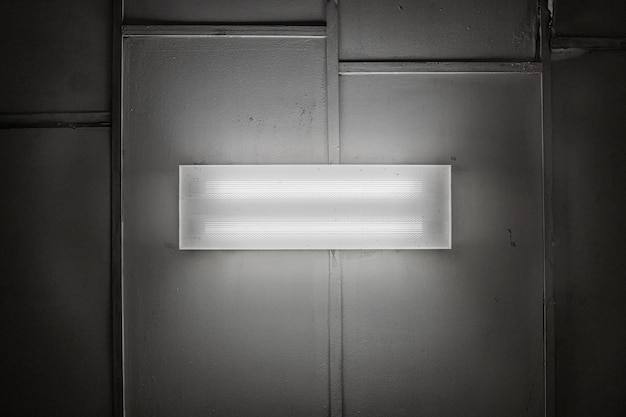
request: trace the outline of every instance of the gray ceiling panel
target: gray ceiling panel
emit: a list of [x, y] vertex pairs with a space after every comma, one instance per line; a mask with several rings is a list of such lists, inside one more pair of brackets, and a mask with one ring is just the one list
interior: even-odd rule
[[0, 185], [3, 201], [0, 207], [0, 244], [2, 248], [0, 267], [0, 323], [2, 330], [0, 341], [0, 366], [2, 370], [3, 394], [2, 415], [51, 415], [108, 417], [112, 415], [112, 369], [110, 247], [110, 130], [105, 128], [73, 129], [0, 129], [0, 172], [4, 180]]
[[400, 416], [415, 415], [457, 416], [462, 415], [484, 416], [543, 415], [543, 282], [541, 74], [472, 74], [345, 75], [340, 78], [342, 163], [452, 164], [452, 251], [417, 251], [347, 252], [343, 254], [345, 415], [349, 416], [370, 415]]
[[626, 232], [626, 170], [623, 162], [626, 158], [626, 104], [626, 52], [622, 51], [592, 53], [575, 59], [554, 62], [552, 69], [554, 168], [555, 279], [556, 371], [560, 382], [556, 385], [558, 409], [566, 416], [579, 417], [591, 415], [618, 416], [626, 415], [626, 386], [622, 370], [626, 368], [625, 298], [626, 242], [623, 237]]
[[339, 4], [340, 18], [340, 57], [344, 60], [528, 60], [534, 59], [537, 27], [537, 2], [529, 0], [479, 0], [470, 2], [451, 0], [433, 1], [361, 0], [341, 0]]
[[622, 0], [555, 0], [554, 21], [554, 26], [558, 36], [593, 37], [626, 37], [626, 2]]
[[321, 251], [230, 251], [180, 251], [178, 247], [178, 171], [181, 164], [325, 163], [328, 159], [326, 135], [325, 39], [213, 37], [126, 38], [123, 158], [124, 282], [126, 401], [128, 416], [172, 416], [184, 411], [193, 415], [250, 416], [326, 416], [328, 404], [328, 253]]
[[260, 22], [321, 22], [325, 20], [325, 0], [319, 0], [126, 0], [124, 4], [126, 22], [149, 22], [153, 23], [166, 22], [207, 23]]
[[0, 67], [0, 113], [25, 113], [110, 111], [111, 27], [111, 2], [107, 0], [59, 0], [51, 2], [31, 0], [17, 2], [6, 1], [0, 2], [0, 15], [3, 23], [0, 27], [0, 53], [2, 60]]

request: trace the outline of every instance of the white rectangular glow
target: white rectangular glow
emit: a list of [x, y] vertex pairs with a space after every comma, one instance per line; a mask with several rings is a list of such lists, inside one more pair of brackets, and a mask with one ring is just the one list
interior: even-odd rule
[[179, 245], [182, 250], [298, 250], [316, 249], [333, 250], [368, 249], [451, 249], [451, 165], [180, 165], [179, 170]]

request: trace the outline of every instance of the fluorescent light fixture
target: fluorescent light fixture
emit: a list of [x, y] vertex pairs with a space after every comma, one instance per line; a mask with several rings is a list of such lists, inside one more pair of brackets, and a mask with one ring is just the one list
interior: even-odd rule
[[407, 249], [451, 249], [451, 165], [180, 165], [179, 170], [179, 244], [181, 250], [292, 250]]

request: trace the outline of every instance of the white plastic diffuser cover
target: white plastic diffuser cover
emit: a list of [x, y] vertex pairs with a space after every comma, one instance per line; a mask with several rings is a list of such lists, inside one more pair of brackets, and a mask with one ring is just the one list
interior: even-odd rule
[[179, 170], [179, 249], [194, 250], [234, 250], [379, 249], [451, 249], [451, 170], [449, 165], [180, 165]]

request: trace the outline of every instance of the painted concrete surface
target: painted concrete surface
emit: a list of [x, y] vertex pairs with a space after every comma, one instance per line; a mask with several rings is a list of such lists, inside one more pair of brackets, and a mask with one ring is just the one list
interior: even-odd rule
[[[325, 415], [327, 258], [318, 253], [216, 253], [179, 260], [168, 198], [177, 192], [171, 167], [183, 163], [323, 163], [327, 160], [322, 46], [307, 47], [278, 44], [202, 47], [184, 42], [169, 48], [136, 45], [128, 98], [140, 99], [124, 115], [133, 134], [128, 151], [128, 190], [138, 193], [125, 227], [134, 233], [127, 243], [130, 277], [126, 284], [129, 415], [261, 415]], [[535, 107], [523, 103], [536, 95], [536, 82], [473, 76], [466, 81], [412, 82], [378, 99], [375, 85], [344, 90], [343, 160], [347, 161], [423, 161], [454, 164], [455, 200], [467, 202], [457, 207], [454, 250], [433, 253], [365, 252], [344, 253], [346, 415], [491, 415], [536, 415], [541, 389], [535, 382], [540, 348], [537, 342], [536, 221], [528, 229], [523, 214], [536, 218]], [[108, 130], [0, 131], [6, 201], [3, 205], [2, 339], [5, 412], [12, 414], [110, 415], [110, 371], [108, 241]], [[624, 415], [623, 362], [623, 206], [623, 54], [603, 53], [554, 64], [557, 387], [558, 416]], [[30, 0], [0, 4], [3, 63], [0, 67], [0, 113], [107, 111], [110, 105], [110, 1], [41, 1]], [[408, 2], [341, 0], [341, 52], [344, 59], [529, 59], [534, 56], [535, 1]], [[127, 23], [323, 21], [323, 2], [283, 1], [126, 1]], [[555, 27], [558, 35], [624, 36], [623, 1], [556, 1]], [[195, 56], [196, 64], [173, 67], [180, 56]], [[217, 80], [206, 90], [184, 81]], [[274, 89], [285, 76], [288, 88]], [[142, 85], [145, 71], [156, 76]], [[205, 113], [193, 112], [199, 105], [211, 109]], [[396, 118], [403, 128], [380, 117]], [[434, 105], [420, 101], [423, 92]], [[526, 86], [531, 95], [520, 99]]]
[[2, 415], [50, 415], [107, 417], [111, 415], [112, 378], [111, 355], [110, 206], [109, 129], [46, 129], [0, 130], [0, 172], [4, 179], [0, 188], [4, 199], [0, 209], [0, 244], [2, 251], [0, 266], [0, 324], [2, 332], [0, 339], [0, 363], [2, 386]]
[[326, 135], [325, 39], [173, 38], [169, 39], [131, 39], [127, 40], [124, 142], [124, 293], [127, 414], [131, 416], [169, 416], [178, 414], [236, 416], [325, 416], [328, 412], [328, 254], [324, 251], [212, 251], [178, 251], [178, 164], [325, 163], [328, 159]]
[[626, 94], [626, 52], [597, 52], [574, 59], [555, 62], [553, 66], [554, 185], [555, 261], [554, 270], [556, 306], [556, 394], [557, 415], [572, 417], [591, 415], [621, 416], [626, 414], [625, 382], [623, 377], [626, 361], [623, 353], [626, 348], [626, 309], [623, 302], [626, 297], [625, 260], [626, 247], [623, 236], [626, 232], [624, 187], [626, 174], [623, 163], [626, 156], [626, 127], [624, 98]]
[[426, 75], [353, 75], [340, 78], [342, 163], [452, 163], [452, 250], [432, 251], [381, 251], [345, 252], [343, 256], [345, 415], [349, 416], [469, 415], [473, 416], [542, 415], [543, 403], [542, 298], [543, 294], [542, 197], [542, 149], [540, 76], [536, 74], [434, 74]]
[[554, 2], [554, 27], [558, 36], [572, 36], [581, 37], [585, 36], [596, 37], [626, 37], [626, 26], [624, 23], [626, 19], [626, 3], [622, 0], [558, 0]]
[[453, 0], [431, 1], [364, 0], [341, 0], [339, 4], [340, 20], [340, 58], [346, 60], [468, 60], [504, 61], [513, 60], [534, 60], [537, 29], [537, 2], [529, 0], [476, 0], [469, 2], [461, 2]]
[[29, 113], [110, 111], [111, 61], [111, 2], [107, 0], [59, 0], [52, 2], [27, 0], [18, 2], [0, 2], [0, 14], [2, 21], [0, 28], [0, 54], [3, 58], [0, 68], [0, 113]]
[[168, 22], [185, 23], [247, 23], [308, 22], [323, 22], [325, 18], [325, 0], [126, 0], [124, 3], [126, 23], [135, 22], [164, 23]]

